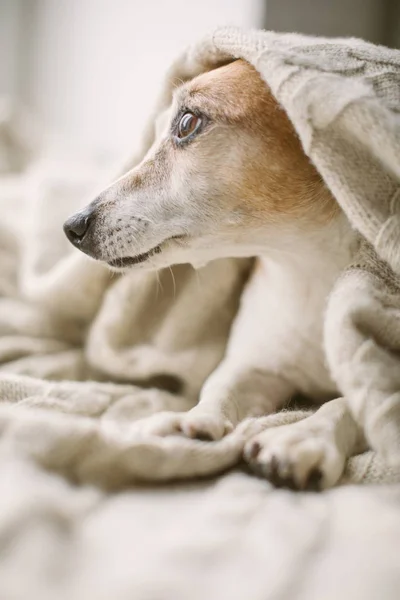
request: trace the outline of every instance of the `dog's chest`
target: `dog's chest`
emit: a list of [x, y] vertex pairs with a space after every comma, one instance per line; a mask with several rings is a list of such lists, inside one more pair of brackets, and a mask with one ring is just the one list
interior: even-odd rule
[[296, 388], [312, 397], [320, 398], [335, 393], [335, 387], [327, 368], [323, 346], [324, 315], [329, 295], [337, 278], [351, 258], [351, 246], [345, 238], [339, 251], [330, 252], [321, 246], [299, 247], [298, 254], [283, 255], [277, 260], [267, 257], [259, 257], [242, 299], [241, 316], [241, 329], [252, 338], [252, 351], [259, 354], [265, 362], [265, 367], [281, 373], [293, 382]]

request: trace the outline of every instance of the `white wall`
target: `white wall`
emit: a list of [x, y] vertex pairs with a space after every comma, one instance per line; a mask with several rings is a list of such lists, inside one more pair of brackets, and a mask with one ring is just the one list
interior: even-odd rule
[[265, 0], [204, 0], [198, 2], [180, 0], [24, 0], [24, 22], [25, 40], [21, 94], [26, 103], [34, 108], [45, 122], [79, 146], [81, 150], [93, 150], [99, 155], [121, 155], [134, 147], [157, 94], [162, 75], [172, 59], [181, 52], [183, 47], [216, 26], [228, 24], [247, 26], [262, 26]]

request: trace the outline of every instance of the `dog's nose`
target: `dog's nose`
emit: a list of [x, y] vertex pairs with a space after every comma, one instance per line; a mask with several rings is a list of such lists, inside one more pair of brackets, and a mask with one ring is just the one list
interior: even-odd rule
[[66, 235], [70, 242], [74, 245], [78, 247], [81, 245], [89, 229], [94, 213], [93, 209], [87, 209], [74, 215], [67, 220], [64, 224], [63, 228]]

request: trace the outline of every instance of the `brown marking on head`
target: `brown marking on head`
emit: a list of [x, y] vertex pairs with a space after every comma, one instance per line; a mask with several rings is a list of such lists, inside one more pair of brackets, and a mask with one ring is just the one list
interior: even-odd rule
[[339, 211], [339, 207], [325, 185], [321, 177], [304, 152], [297, 134], [286, 113], [278, 103], [269, 88], [255, 68], [244, 60], [237, 60], [227, 65], [198, 76], [185, 86], [182, 99], [188, 107], [209, 115], [212, 121], [230, 126], [231, 132], [226, 131], [232, 145], [236, 145], [243, 156], [242, 168], [238, 169], [237, 164], [227, 165], [227, 180], [231, 182], [231, 187], [242, 200], [243, 207], [250, 212], [254, 211], [269, 218], [287, 215], [293, 217], [306, 216], [314, 220], [329, 220]]

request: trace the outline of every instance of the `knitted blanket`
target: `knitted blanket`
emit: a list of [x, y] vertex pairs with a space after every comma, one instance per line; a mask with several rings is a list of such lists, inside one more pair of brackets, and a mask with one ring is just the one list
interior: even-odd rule
[[[105, 268], [70, 248], [61, 231], [63, 219], [86, 201], [89, 194], [105, 184], [109, 175], [83, 172], [63, 165], [64, 176], [36, 164], [19, 182], [8, 175], [1, 191], [11, 210], [2, 209], [0, 285], [0, 396], [3, 401], [0, 411], [6, 445], [76, 479], [117, 486], [137, 479], [163, 480], [215, 473], [236, 463], [246, 438], [261, 425], [255, 421], [246, 423], [226, 439], [212, 444], [194, 440], [148, 437], [137, 420], [162, 410], [188, 410], [195, 402], [203, 382], [221, 360], [249, 266], [249, 260], [217, 260], [196, 272], [186, 264], [160, 273], [135, 273], [113, 278]], [[355, 465], [364, 463], [364, 457], [352, 459], [351, 471], [356, 479], [399, 480], [400, 376], [398, 353], [400, 346], [400, 298], [397, 274], [400, 270], [399, 161], [400, 53], [355, 40], [329, 40], [262, 32], [220, 30], [186, 52], [171, 69], [154, 116], [147, 129], [140, 155], [130, 162], [139, 160], [153, 140], [156, 115], [169, 103], [176, 80], [185, 80], [238, 56], [249, 60], [260, 72], [292, 120], [307, 153], [314, 162], [362, 239], [359, 261], [344, 273], [331, 297], [326, 316], [326, 353], [334, 376], [378, 455], [370, 454], [368, 471], [358, 471]], [[18, 164], [15, 153], [27, 158], [26, 148], [18, 147], [18, 126], [5, 120], [2, 126], [3, 156], [14, 154], [7, 164]], [[20, 431], [40, 431], [40, 444], [28, 443]], [[296, 415], [281, 413], [279, 420], [294, 419]]]
[[[0, 528], [0, 594], [1, 598], [136, 599], [202, 598], [221, 599], [313, 598], [394, 599], [399, 595], [399, 486], [344, 486], [317, 496], [279, 491], [243, 472], [220, 476], [219, 483], [166, 485], [161, 488], [132, 487], [136, 482], [176, 480], [218, 474], [239, 463], [244, 442], [267, 424], [271, 427], [303, 418], [307, 413], [296, 411], [246, 421], [220, 442], [149, 436], [144, 423], [162, 410], [187, 411], [196, 401], [201, 385], [221, 360], [251, 260], [218, 260], [197, 271], [185, 265], [157, 273], [134, 273], [117, 277], [73, 249], [61, 233], [64, 219], [94, 196], [112, 177], [92, 165], [54, 164], [40, 157], [39, 145], [22, 119], [0, 106], [0, 488], [2, 492]], [[239, 56], [251, 62], [260, 72], [292, 120], [305, 149], [361, 237], [360, 255], [339, 280], [328, 305], [326, 321], [326, 352], [330, 367], [356, 418], [364, 425], [373, 450], [350, 460], [342, 483], [398, 483], [400, 447], [399, 369], [400, 325], [399, 176], [400, 53], [356, 40], [328, 40], [303, 36], [221, 29], [186, 52], [170, 70], [154, 117], [169, 103], [174, 84]], [[130, 161], [130, 167], [142, 157], [154, 137], [154, 121], [150, 119], [139, 155]]]

